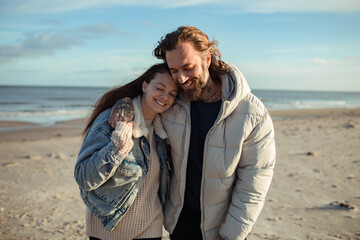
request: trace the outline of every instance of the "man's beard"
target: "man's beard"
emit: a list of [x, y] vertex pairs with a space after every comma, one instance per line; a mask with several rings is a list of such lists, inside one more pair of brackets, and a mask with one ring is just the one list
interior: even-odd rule
[[194, 101], [200, 100], [206, 85], [208, 81], [209, 74], [205, 71], [205, 67], [203, 64], [202, 69], [203, 67], [203, 72], [197, 77], [195, 77], [192, 79], [194, 86], [192, 89], [186, 90], [186, 91], [181, 88], [181, 94], [186, 100], [191, 102]]

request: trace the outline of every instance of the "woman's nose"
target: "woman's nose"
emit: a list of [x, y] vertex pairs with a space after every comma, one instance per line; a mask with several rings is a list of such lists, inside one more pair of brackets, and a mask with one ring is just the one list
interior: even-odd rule
[[168, 101], [171, 99], [171, 95], [169, 91], [168, 93], [165, 94], [165, 100]]
[[169, 93], [163, 92], [161, 95], [162, 100], [167, 101], [169, 98]]

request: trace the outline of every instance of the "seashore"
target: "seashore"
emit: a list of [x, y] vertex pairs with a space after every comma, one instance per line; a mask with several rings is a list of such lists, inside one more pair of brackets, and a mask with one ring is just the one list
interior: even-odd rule
[[[277, 152], [277, 161], [273, 181], [268, 194], [264, 208], [248, 239], [360, 239], [360, 175], [360, 108], [336, 108], [334, 109], [323, 109], [270, 111], [274, 121]], [[0, 122], [0, 175], [0, 239], [86, 239], [84, 228], [85, 207], [80, 198], [79, 191], [73, 176], [73, 169], [82, 140], [82, 131], [85, 125], [86, 119], [80, 119], [44, 126], [22, 122]]]

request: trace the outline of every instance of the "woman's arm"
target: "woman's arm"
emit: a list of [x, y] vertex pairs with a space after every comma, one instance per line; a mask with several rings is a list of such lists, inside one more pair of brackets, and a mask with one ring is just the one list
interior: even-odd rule
[[109, 113], [99, 115], [99, 120], [94, 122], [93, 126], [88, 130], [79, 153], [77, 162], [75, 166], [74, 176], [80, 188], [86, 191], [90, 191], [99, 187], [114, 175], [115, 171], [132, 147], [133, 143], [131, 136], [132, 134], [132, 128], [128, 124], [120, 122], [114, 131], [111, 133], [111, 128], [108, 123], [108, 119]]

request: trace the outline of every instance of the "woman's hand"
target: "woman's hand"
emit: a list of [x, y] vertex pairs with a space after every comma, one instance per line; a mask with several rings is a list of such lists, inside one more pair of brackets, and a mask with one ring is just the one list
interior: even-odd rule
[[118, 100], [112, 108], [108, 122], [115, 130], [116, 127], [118, 122], [124, 122], [122, 121], [131, 122], [134, 120], [134, 112], [132, 99], [128, 97]]
[[131, 150], [133, 146], [132, 133], [134, 122], [129, 120], [125, 116], [124, 121], [119, 121], [117, 124], [115, 129], [112, 134], [111, 139], [115, 146], [119, 151], [120, 154], [126, 154]]

